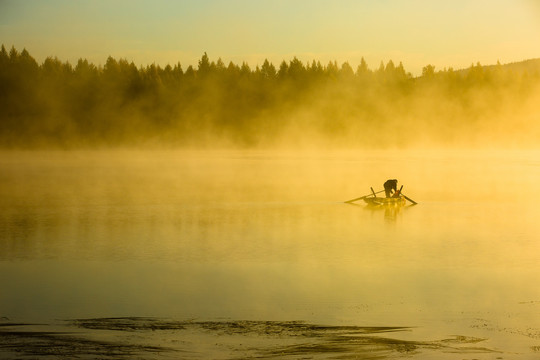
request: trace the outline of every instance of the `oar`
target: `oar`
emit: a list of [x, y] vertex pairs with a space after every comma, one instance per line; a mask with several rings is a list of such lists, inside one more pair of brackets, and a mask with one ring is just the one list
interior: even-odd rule
[[402, 192], [403, 185], [402, 185], [399, 190], [399, 194], [405, 198], [405, 199], [409, 201], [415, 205], [418, 203], [416, 202], [402, 193], [401, 190]]
[[351, 203], [355, 201], [361, 200], [367, 197], [372, 196], [379, 193], [384, 192], [384, 190], [381, 190], [381, 191], [367, 195], [357, 198], [347, 201], [344, 202], [347, 203]]
[[410, 198], [401, 193], [401, 194], [405, 199], [409, 201], [415, 205], [418, 203], [416, 202]]

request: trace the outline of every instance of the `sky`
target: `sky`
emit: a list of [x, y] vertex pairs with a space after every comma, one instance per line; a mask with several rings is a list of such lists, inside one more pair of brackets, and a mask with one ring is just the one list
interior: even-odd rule
[[425, 65], [432, 64], [439, 70], [449, 67], [460, 69], [478, 62], [484, 65], [513, 62], [540, 57], [540, 0], [253, 0], [0, 0], [0, 43], [21, 50], [25, 47], [40, 64], [49, 55], [74, 64], [80, 57], [96, 64], [104, 64], [108, 56], [127, 59], [139, 66], [155, 63], [162, 66], [180, 63], [184, 69], [197, 63], [205, 51], [213, 61], [221, 58], [226, 64], [231, 61], [239, 65], [244, 61], [253, 67], [262, 64], [266, 58], [277, 66], [284, 60], [289, 61], [295, 56], [304, 62], [318, 60], [324, 65], [329, 61], [348, 62], [355, 68], [363, 56], [371, 69], [377, 69], [381, 61], [402, 62], [407, 71], [418, 74]]

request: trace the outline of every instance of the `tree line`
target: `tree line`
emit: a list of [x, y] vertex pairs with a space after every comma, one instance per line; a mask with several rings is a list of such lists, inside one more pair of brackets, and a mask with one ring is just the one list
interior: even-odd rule
[[416, 77], [391, 60], [371, 70], [363, 58], [355, 70], [347, 61], [339, 65], [335, 60], [324, 65], [319, 61], [303, 62], [295, 57], [276, 66], [267, 60], [253, 68], [244, 62], [240, 65], [232, 63], [226, 64], [220, 59], [212, 61], [205, 52], [196, 65], [183, 68], [180, 63], [163, 67], [156, 65], [138, 66], [124, 59], [108, 58], [103, 66], [97, 66], [81, 58], [74, 65], [49, 56], [40, 65], [25, 48], [20, 52], [13, 47], [8, 52], [3, 44], [0, 51], [0, 146], [5, 147], [30, 147], [41, 146], [70, 147], [159, 145], [182, 146], [271, 146], [279, 144], [316, 143], [343, 146], [404, 146], [416, 141], [443, 143], [475, 141], [479, 139], [498, 141], [524, 135], [516, 130], [532, 126], [535, 119], [529, 108], [538, 98], [540, 65], [538, 61], [509, 65], [483, 66], [477, 63], [464, 70], [445, 69], [437, 71], [433, 65], [424, 66], [421, 76]]

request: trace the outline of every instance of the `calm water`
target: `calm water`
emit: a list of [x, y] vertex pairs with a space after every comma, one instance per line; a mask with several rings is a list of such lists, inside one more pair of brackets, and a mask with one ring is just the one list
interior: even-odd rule
[[[442, 151], [370, 152], [172, 151], [75, 152], [0, 152], [0, 326], [15, 322], [56, 325], [65, 320], [113, 317], [163, 319], [180, 322], [168, 329], [167, 346], [182, 351], [189, 347], [192, 357], [230, 358], [256, 355], [213, 346], [214, 339], [206, 341], [210, 330], [186, 330], [185, 320], [200, 323], [246, 321], [288, 324], [292, 321], [333, 326], [406, 327], [386, 337], [415, 345], [408, 355], [420, 358], [439, 358], [534, 359], [540, 357], [540, 213], [537, 202], [540, 198], [540, 151]], [[370, 193], [370, 185], [379, 191], [387, 178], [398, 178], [405, 194], [420, 204], [396, 210], [375, 210], [342, 202]], [[67, 328], [110, 339], [119, 329], [98, 330], [67, 324]], [[252, 332], [227, 340], [232, 344], [259, 341], [269, 333]], [[136, 338], [130, 331], [130, 343], [150, 341], [149, 332], [139, 328]], [[311, 350], [310, 356], [322, 358], [339, 355], [340, 351]], [[268, 355], [295, 358], [308, 350], [293, 352]], [[281, 335], [273, 340], [277, 347], [293, 341]], [[397, 346], [382, 355], [389, 358], [402, 354]], [[222, 328], [213, 332], [214, 337], [225, 336]]]

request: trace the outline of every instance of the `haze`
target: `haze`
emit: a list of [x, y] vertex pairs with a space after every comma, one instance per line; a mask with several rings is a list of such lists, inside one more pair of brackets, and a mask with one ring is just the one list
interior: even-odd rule
[[[459, 359], [537, 359], [540, 352], [540, 254], [539, 209], [534, 200], [540, 198], [540, 9], [537, 1], [304, 0], [230, 1], [24, 1], [0, 0], [0, 358], [27, 359], [97, 358], [101, 359], [182, 357], [191, 359], [296, 358]], [[381, 196], [386, 179], [398, 179], [399, 194], [366, 206], [366, 196]]]
[[5, 147], [45, 146], [62, 147], [163, 145], [168, 146], [322, 146], [342, 147], [465, 146], [535, 146], [539, 134], [535, 105], [538, 101], [539, 62], [519, 62], [540, 57], [540, 8], [535, 1], [381, 1], [208, 1], [23, 1], [0, 1], [0, 29], [2, 45], [2, 142]]

